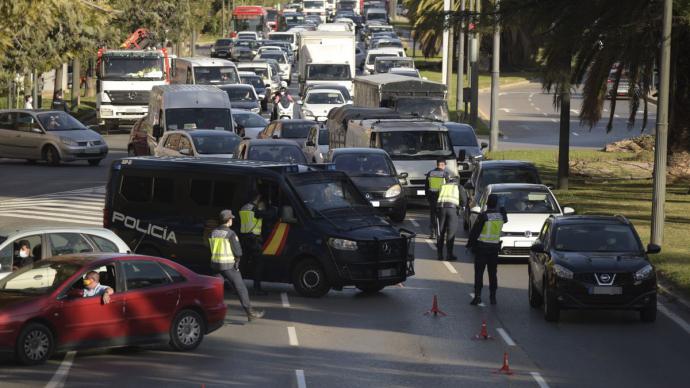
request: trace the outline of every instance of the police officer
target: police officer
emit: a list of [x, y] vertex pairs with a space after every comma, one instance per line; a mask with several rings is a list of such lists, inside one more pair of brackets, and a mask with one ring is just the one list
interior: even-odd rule
[[213, 270], [219, 273], [228, 281], [238, 294], [242, 306], [245, 311], [249, 321], [263, 317], [264, 312], [252, 309], [247, 290], [239, 270], [239, 265], [242, 254], [242, 250], [237, 235], [230, 228], [235, 217], [231, 210], [224, 210], [220, 212], [220, 219], [221, 225], [213, 230], [209, 239], [209, 243], [211, 252], [211, 266]]
[[444, 158], [439, 158], [436, 164], [436, 168], [431, 170], [426, 174], [425, 191], [427, 199], [429, 203], [430, 213], [430, 230], [431, 228], [430, 238], [437, 238], [439, 230], [437, 203], [441, 186], [445, 183], [449, 176], [445, 170], [446, 166], [446, 162]]
[[444, 260], [443, 255], [444, 243], [446, 244], [447, 254], [446, 260], [453, 261], [458, 260], [453, 254], [455, 235], [457, 230], [458, 218], [460, 206], [460, 198], [457, 178], [449, 178], [441, 187], [437, 202], [439, 232], [437, 242], [437, 256], [438, 260]]
[[262, 232], [264, 212], [261, 205], [261, 195], [257, 194], [252, 201], [244, 205], [239, 212], [241, 224], [240, 230], [240, 234], [245, 250], [245, 256], [249, 261], [253, 268], [254, 282], [254, 293], [257, 295], [268, 295], [261, 287], [261, 282], [263, 277], [264, 265], [261, 249], [263, 243]]
[[508, 220], [505, 208], [498, 206], [498, 197], [494, 194], [490, 194], [487, 200], [487, 207], [485, 211], [480, 214], [477, 220], [471, 229], [468, 241], [466, 247], [472, 249], [475, 257], [475, 262], [474, 297], [470, 304], [477, 305], [481, 303], [481, 293], [483, 285], [483, 280], [484, 270], [488, 267], [490, 293], [490, 304], [496, 304], [497, 275], [498, 256], [501, 245], [500, 237], [503, 226]]

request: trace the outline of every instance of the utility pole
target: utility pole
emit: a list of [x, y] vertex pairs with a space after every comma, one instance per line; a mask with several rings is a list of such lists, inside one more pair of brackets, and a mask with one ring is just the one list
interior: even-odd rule
[[80, 78], [81, 70], [81, 62], [79, 58], [74, 58], [72, 64], [72, 77], [71, 100], [71, 105], [70, 107], [72, 111], [78, 111], [80, 100], [80, 92], [81, 76]]
[[[560, 96], [560, 120], [559, 135], [558, 168], [557, 177], [558, 175], [557, 188], [560, 190], [568, 190], [569, 186], [569, 157], [570, 135], [570, 105], [571, 95], [570, 84], [568, 83], [566, 88], [563, 89]], [[568, 70], [570, 67], [570, 63], [568, 63]]]
[[665, 209], [666, 185], [668, 134], [670, 76], [671, 60], [671, 41], [673, 0], [664, 0], [661, 54], [661, 61], [656, 130], [655, 147], [655, 164], [653, 180], [652, 215], [650, 243], [662, 246], [663, 238], [665, 215]]
[[[493, 42], [492, 67], [491, 74], [491, 108], [490, 119], [490, 144], [489, 151], [498, 151], [499, 123], [498, 115], [500, 76], [500, 24], [498, 20], [498, 14], [496, 14], [496, 19], [494, 27]], [[497, 12], [500, 6], [500, 0], [495, 0], [496, 10]]]
[[221, 12], [222, 10], [221, 16], [222, 14], [221, 23], [221, 33], [222, 37], [226, 37], [226, 0], [221, 0]]
[[453, 57], [454, 49], [453, 51], [454, 43], [454, 31], [452, 27], [449, 30], [448, 50], [447, 57], [448, 62], [447, 65], [447, 70], [445, 83], [447, 86], [447, 91], [448, 95], [450, 95], [452, 88], [453, 63]]
[[[464, 32], [465, 24], [463, 18], [460, 23], [459, 38], [457, 43], [458, 47], [457, 75], [456, 96], [456, 108], [457, 120], [461, 121], [462, 117], [460, 113], [462, 109], [463, 102], [464, 80], [464, 42], [465, 36]], [[466, 0], [460, 0], [460, 11], [464, 18], [465, 4]]]
[[[478, 120], [478, 99], [479, 77], [479, 68], [478, 59], [480, 48], [480, 41], [476, 27], [475, 27], [470, 36], [470, 67], [471, 71], [470, 86], [471, 90], [470, 111], [470, 124], [476, 128]], [[481, 11], [481, 0], [475, 0], [474, 9], [476, 15], [479, 15]]]
[[195, 27], [192, 27], [190, 43], [190, 56], [192, 57], [196, 56], [196, 31]]
[[448, 56], [450, 39], [450, 31], [447, 27], [447, 21], [448, 19], [447, 14], [451, 8], [451, 0], [444, 0], [444, 19], [443, 24], [442, 47], [442, 71], [441, 82], [448, 86], [448, 79], [449, 65], [450, 61]]

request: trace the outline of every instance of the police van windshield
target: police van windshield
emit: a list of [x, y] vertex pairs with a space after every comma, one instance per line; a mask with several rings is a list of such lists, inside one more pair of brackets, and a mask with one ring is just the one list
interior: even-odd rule
[[195, 84], [235, 84], [239, 83], [239, 79], [236, 68], [228, 66], [229, 67], [194, 67]]
[[312, 216], [318, 218], [322, 217], [326, 214], [341, 210], [351, 212], [354, 208], [358, 212], [371, 212], [370, 205], [349, 181], [340, 179], [336, 180], [329, 177], [324, 179], [309, 179], [305, 180], [297, 179], [291, 179], [299, 197]]
[[176, 109], [166, 109], [166, 126], [168, 130], [199, 129], [226, 130], [231, 130], [230, 121], [231, 123], [230, 113], [230, 109], [210, 108], [176, 108]]
[[403, 131], [381, 132], [378, 134], [379, 142], [379, 147], [386, 151], [392, 159], [424, 159], [442, 157], [452, 157], [453, 152], [450, 146], [447, 132], [441, 131]]

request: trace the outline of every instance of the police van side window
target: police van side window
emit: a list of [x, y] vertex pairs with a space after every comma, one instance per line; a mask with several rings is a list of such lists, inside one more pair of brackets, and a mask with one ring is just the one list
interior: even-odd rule
[[211, 195], [212, 189], [212, 180], [191, 180], [190, 191], [190, 199], [198, 205], [206, 206], [210, 204]]
[[232, 207], [235, 189], [237, 185], [235, 183], [226, 181], [216, 181], [214, 185], [213, 194], [213, 206], [220, 207], [228, 208]]
[[131, 202], [147, 202], [151, 200], [153, 177], [131, 176], [124, 175], [121, 182], [120, 193], [125, 199]]

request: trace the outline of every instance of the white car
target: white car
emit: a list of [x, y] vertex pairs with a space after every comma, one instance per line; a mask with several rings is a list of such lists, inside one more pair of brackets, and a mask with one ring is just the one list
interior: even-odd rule
[[473, 227], [480, 213], [486, 209], [486, 203], [489, 195], [494, 194], [498, 196], [499, 206], [506, 208], [508, 222], [504, 224], [501, 237], [502, 246], [499, 256], [505, 258], [522, 258], [529, 257], [531, 247], [537, 238], [546, 219], [552, 215], [574, 214], [574, 209], [567, 207], [562, 208], [551, 191], [547, 186], [539, 184], [508, 183], [504, 184], [489, 184], [479, 201], [479, 205], [470, 209], [470, 226]]
[[312, 127], [305, 142], [302, 146], [302, 149], [309, 163], [324, 163], [324, 160], [329, 150], [329, 133], [327, 128]]
[[255, 57], [255, 60], [259, 58], [261, 54], [262, 53], [266, 51], [275, 51], [282, 52], [282, 48], [278, 46], [263, 46], [258, 49], [257, 54]]
[[327, 116], [331, 109], [340, 107], [346, 104], [346, 102], [341, 92], [336, 89], [317, 89], [308, 91], [303, 100], [297, 103], [302, 104], [301, 111], [302, 118], [319, 122], [323, 122], [327, 120]]
[[192, 130], [190, 131], [168, 131], [163, 135], [154, 151], [155, 156], [182, 157], [210, 157], [233, 158], [235, 150], [242, 139], [237, 134], [222, 130]]
[[257, 41], [260, 40], [259, 36], [257, 32], [246, 31], [242, 31], [237, 34], [237, 39], [240, 40], [253, 40]]
[[390, 57], [392, 56], [405, 57], [404, 51], [399, 49], [393, 48], [381, 48], [377, 49], [372, 49], [368, 50], [366, 58], [364, 64], [364, 74], [375, 74], [375, 59], [378, 57]]
[[281, 80], [287, 81], [289, 85], [292, 80], [292, 66], [286, 54], [281, 50], [268, 50], [260, 53], [256, 56], [254, 60], [257, 61], [269, 59], [275, 60], [278, 64], [280, 71], [280, 76]]
[[107, 229], [95, 227], [43, 227], [39, 228], [28, 228], [7, 233], [0, 231], [0, 280], [8, 275], [17, 266], [21, 259], [19, 255], [19, 244], [24, 241], [28, 242], [34, 261], [49, 257], [77, 253], [100, 252], [127, 253], [131, 252], [130, 247], [113, 232]]

